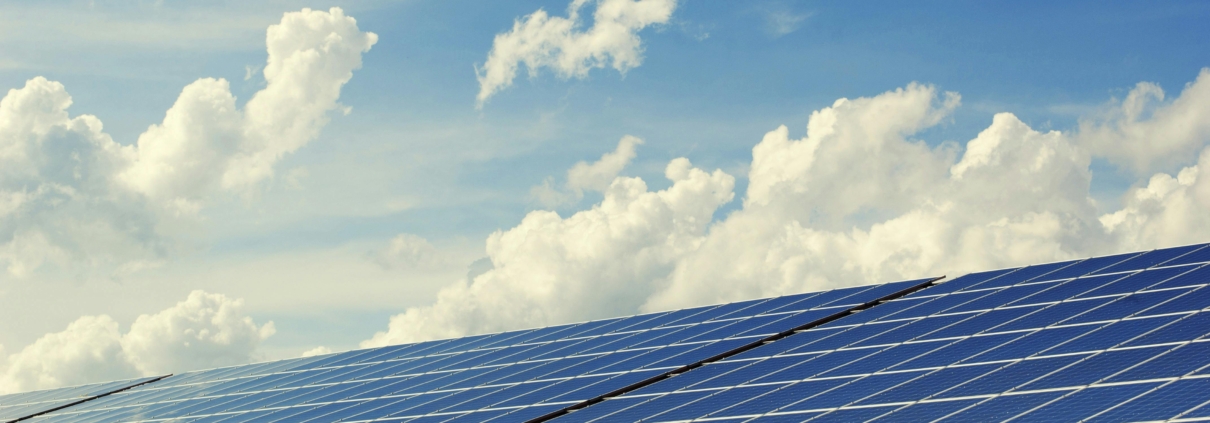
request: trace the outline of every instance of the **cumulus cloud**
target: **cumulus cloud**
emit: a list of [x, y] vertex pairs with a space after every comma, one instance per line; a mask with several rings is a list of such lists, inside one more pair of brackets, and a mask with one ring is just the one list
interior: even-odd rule
[[666, 276], [678, 260], [704, 239], [713, 211], [733, 198], [734, 178], [719, 170], [708, 172], [693, 167], [686, 158], [674, 159], [665, 169], [665, 176], [674, 183], [668, 189], [651, 192], [640, 178], [617, 177], [605, 192], [602, 203], [563, 219], [552, 211], [531, 211], [516, 228], [492, 234], [487, 241], [487, 253], [494, 267], [470, 280], [442, 289], [435, 304], [393, 316], [388, 329], [361, 344], [365, 347], [539, 325], [554, 322], [615, 315], [619, 309], [635, 309], [644, 302], [653, 282]]
[[430, 267], [443, 264], [444, 260], [439, 254], [438, 249], [426, 239], [417, 235], [406, 233], [402, 233], [392, 238], [384, 249], [370, 254], [372, 259], [385, 268], [411, 268]]
[[931, 188], [928, 183], [943, 177], [953, 149], [946, 145], [936, 150], [928, 148], [924, 142], [908, 139], [910, 135], [941, 122], [961, 101], [956, 93], [945, 93], [939, 100], [933, 87], [917, 84], [907, 86], [872, 98], [839, 99], [830, 107], [813, 112], [808, 122], [806, 139], [790, 141], [788, 129], [783, 126], [769, 133], [754, 148], [745, 208], [782, 209], [807, 223], [830, 228], [842, 228], [853, 224], [853, 216], [860, 214], [883, 216], [900, 214], [914, 197]]
[[[964, 156], [951, 166], [940, 166], [951, 149], [943, 145], [933, 149], [907, 140], [902, 132], [883, 132], [874, 127], [857, 134], [836, 128], [853, 123], [863, 112], [832, 119], [827, 108], [811, 118], [806, 139], [786, 141], [784, 129], [774, 130], [755, 148], [749, 186], [768, 186], [767, 175], [776, 175], [777, 195], [766, 197], [766, 191], [750, 189], [744, 208], [713, 227], [708, 241], [679, 263], [668, 286], [651, 297], [643, 309], [651, 310], [872, 283], [1059, 259], [1089, 251], [1102, 237], [1098, 236], [1095, 209], [1088, 197], [1089, 159], [1057, 132], [1042, 133], [1032, 129], [1010, 114], [998, 114], [989, 127], [968, 143]], [[903, 122], [914, 131], [925, 128], [942, 109], [930, 107], [932, 87], [916, 86], [858, 101], [860, 109], [877, 110], [890, 116], [916, 116]], [[760, 160], [764, 157], [795, 157], [789, 152], [814, 143], [859, 146], [868, 160], [844, 147], [820, 148], [795, 160]], [[901, 156], [903, 160], [883, 160], [882, 154]], [[830, 135], [820, 140], [815, 139], [816, 130]], [[853, 169], [837, 170], [847, 162]], [[818, 169], [812, 163], [831, 163]], [[909, 92], [914, 101], [902, 101]], [[811, 187], [829, 192], [812, 192]]]
[[334, 352], [330, 348], [323, 346], [319, 346], [303, 352], [301, 355], [302, 358], [330, 354]]
[[247, 363], [256, 358], [255, 351], [260, 342], [274, 333], [274, 324], [270, 322], [259, 325], [243, 313], [241, 300], [195, 290], [183, 301], [159, 313], [139, 316], [126, 333], [121, 333], [118, 322], [106, 315], [80, 317], [63, 331], [45, 335], [33, 343], [6, 357], [0, 355], [0, 392], [16, 392], [142, 376], [156, 375], [189, 370]]
[[73, 101], [63, 85], [39, 76], [29, 80], [23, 88], [9, 90], [0, 103], [0, 261], [11, 275], [24, 276], [46, 265], [110, 267], [115, 275], [159, 264], [168, 247], [156, 229], [166, 219], [196, 213], [207, 199], [227, 193], [247, 193], [272, 176], [275, 162], [313, 140], [327, 121], [328, 112], [339, 108], [338, 94], [377, 37], [372, 33], [359, 31], [354, 20], [335, 7], [328, 12], [305, 9], [287, 14], [267, 31], [268, 60], [264, 72], [266, 84], [240, 111], [225, 79], [203, 78], [185, 87], [161, 123], [149, 127], [132, 146], [118, 143], [103, 131], [102, 121], [91, 115], [70, 116], [68, 110]]
[[556, 187], [553, 178], [547, 178], [542, 184], [531, 188], [531, 197], [543, 205], [549, 207], [556, 207], [577, 201], [582, 199], [585, 191], [604, 192], [618, 175], [631, 161], [636, 155], [636, 147], [645, 143], [642, 139], [629, 135], [622, 137], [614, 151], [606, 153], [599, 159], [592, 163], [581, 161], [568, 170], [564, 190]]
[[[676, 6], [676, 0], [573, 0], [568, 9], [568, 17], [551, 16], [542, 9], [515, 21], [510, 31], [496, 35], [486, 62], [475, 70], [481, 88], [477, 96], [477, 107], [481, 107], [493, 95], [511, 85], [516, 75], [518, 66], [524, 63], [532, 77], [543, 67], [551, 69], [562, 78], [584, 78], [592, 68], [611, 67], [624, 73], [642, 63], [642, 47], [638, 32], [651, 25], [667, 23]], [[592, 27], [583, 29], [579, 12], [589, 2], [596, 3]]]
[[0, 368], [0, 392], [8, 393], [80, 384], [98, 381], [132, 377], [138, 375], [136, 368], [129, 362], [121, 346], [121, 335], [118, 328], [118, 323], [108, 316], [84, 316], [70, 324], [64, 331], [45, 335], [20, 351], [7, 357]]
[[283, 156], [297, 150], [316, 137], [327, 121], [327, 113], [337, 108], [341, 87], [351, 79], [353, 70], [361, 67], [361, 54], [368, 51], [378, 38], [374, 33], [360, 32], [354, 19], [344, 15], [341, 9], [333, 8], [327, 12], [307, 9], [285, 14], [280, 23], [269, 27], [266, 39], [268, 58], [263, 73], [267, 85], [249, 100], [242, 111], [237, 109], [226, 79], [201, 78], [185, 88], [161, 124], [153, 125], [139, 137], [135, 164], [118, 175], [120, 179], [142, 193], [172, 201], [192, 202], [202, 198], [213, 188], [246, 189], [271, 176], [273, 165]]
[[1175, 99], [1167, 102], [1164, 90], [1158, 85], [1150, 82], [1139, 82], [1122, 100], [1112, 102], [1102, 111], [1081, 121], [1078, 136], [1081, 143], [1092, 152], [1143, 175], [1158, 171], [1169, 171], [1186, 163], [1190, 157], [1195, 157], [1210, 137], [1210, 120], [1206, 119], [1206, 111], [1210, 109], [1210, 68], [1204, 68], [1193, 82], [1187, 84], [1181, 94]]
[[[711, 222], [714, 211], [731, 197], [732, 177], [718, 170], [711, 174], [690, 168], [684, 158], [669, 163], [667, 176], [677, 182], [670, 189], [650, 194], [638, 178], [616, 177], [600, 204], [565, 219], [552, 212], [533, 211], [517, 227], [491, 235], [487, 244], [494, 269], [444, 289], [434, 304], [410, 309], [392, 318], [388, 329], [362, 345], [369, 346], [527, 327], [783, 294], [971, 271], [1205, 241], [1210, 233], [1210, 185], [1199, 170], [1210, 165], [1210, 138], [1190, 123], [1210, 121], [1210, 108], [1189, 106], [1200, 101], [1207, 70], [1178, 97], [1144, 116], [1133, 114], [1105, 125], [1084, 123], [1074, 132], [1038, 131], [1008, 112], [995, 115], [987, 128], [961, 146], [954, 143], [926, 144], [915, 136], [947, 120], [960, 104], [960, 96], [918, 83], [870, 97], [840, 100], [811, 114], [804, 137], [795, 140], [786, 126], [772, 130], [755, 146], [742, 208]], [[1127, 192], [1122, 209], [1101, 215], [1090, 195], [1092, 158], [1113, 156], [1134, 147], [1118, 144], [1137, 142], [1139, 133], [1181, 138], [1144, 163], [1163, 159], [1186, 167], [1174, 175], [1159, 173]], [[1177, 151], [1200, 151], [1199, 163], [1182, 162]], [[1135, 110], [1129, 98], [1122, 110]]]
[[112, 176], [133, 162], [133, 149], [118, 144], [102, 131], [102, 122], [90, 115], [69, 117], [67, 110], [72, 101], [62, 84], [36, 76], [19, 89], [11, 89], [0, 101], [0, 261], [11, 275], [21, 277], [48, 263], [63, 266], [77, 263], [118, 265], [134, 260], [153, 260], [163, 248], [155, 235], [155, 218], [145, 199], [114, 182]]
[[139, 316], [121, 340], [122, 347], [134, 365], [144, 374], [156, 374], [191, 369], [217, 367], [245, 363], [251, 360], [259, 342], [275, 333], [273, 321], [259, 325], [243, 313], [243, 300], [229, 298], [220, 294], [211, 294], [198, 290], [190, 293], [186, 300], [156, 314]]
[[1201, 169], [1210, 169], [1210, 149], [1204, 149], [1197, 164], [1183, 169], [1174, 176], [1164, 173], [1153, 175], [1145, 185], [1134, 188], [1126, 194], [1124, 209], [1102, 216], [1101, 221], [1110, 233], [1117, 235], [1126, 249], [1137, 249], [1163, 245], [1205, 243], [1208, 234], [1206, 228], [1210, 228], [1210, 182]]

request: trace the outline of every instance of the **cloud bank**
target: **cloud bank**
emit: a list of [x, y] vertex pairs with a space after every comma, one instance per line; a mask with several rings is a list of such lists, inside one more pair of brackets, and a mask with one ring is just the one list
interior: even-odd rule
[[260, 342], [275, 332], [273, 321], [258, 325], [242, 311], [243, 301], [195, 290], [184, 300], [169, 308], [154, 314], [139, 316], [126, 333], [121, 333], [118, 322], [106, 315], [80, 317], [63, 331], [46, 335], [19, 351], [5, 357], [0, 349], [0, 393], [27, 391], [108, 380], [146, 376], [247, 363], [257, 358], [255, 351]]
[[[665, 191], [649, 192], [641, 178], [614, 178], [601, 203], [564, 219], [551, 211], [532, 211], [518, 226], [489, 236], [486, 250], [495, 268], [444, 289], [433, 305], [413, 308], [393, 317], [387, 329], [361, 344], [365, 347], [520, 328], [766, 296], [977, 270], [1205, 241], [1210, 235], [1210, 182], [1198, 170], [1210, 165], [1210, 137], [1201, 124], [1210, 118], [1210, 72], [1205, 69], [1177, 98], [1167, 103], [1158, 85], [1138, 84], [1125, 99], [1108, 104], [1103, 115], [1085, 119], [1075, 132], [1037, 131], [1009, 113], [995, 114], [989, 126], [962, 146], [949, 142], [931, 146], [913, 137], [949, 118], [960, 103], [960, 96], [917, 83], [868, 98], [842, 99], [811, 114], [804, 138], [793, 139], [785, 126], [769, 131], [755, 147], [742, 208], [711, 222], [714, 211], [733, 198], [734, 178], [723, 172], [694, 169], [684, 157], [670, 162], [665, 175], [675, 183]], [[1093, 157], [1109, 159], [1140, 172], [1160, 166], [1186, 166], [1174, 174], [1156, 173], [1127, 192], [1120, 210], [1100, 215], [1089, 193]]]
[[170, 219], [196, 214], [205, 202], [221, 195], [249, 195], [273, 177], [275, 162], [313, 140], [328, 121], [328, 113], [338, 108], [341, 88], [361, 65], [361, 57], [376, 41], [376, 34], [359, 31], [355, 20], [336, 7], [328, 11], [304, 10], [284, 14], [280, 23], [268, 27], [266, 40], [268, 59], [264, 69], [266, 85], [239, 109], [225, 79], [202, 78], [185, 87], [161, 123], [150, 126], [133, 145], [117, 143], [103, 131], [102, 121], [91, 115], [69, 116], [71, 98], [62, 84], [37, 76], [0, 99], [0, 262], [11, 276], [23, 277], [48, 264], [66, 268], [75, 264], [112, 269], [116, 275], [159, 264], [169, 246], [157, 229]]
[[[519, 66], [523, 62], [532, 77], [542, 68], [549, 68], [562, 78], [585, 78], [591, 69], [609, 66], [622, 73], [640, 65], [642, 61], [642, 47], [638, 32], [651, 25], [667, 23], [676, 6], [676, 0], [573, 0], [568, 9], [568, 17], [551, 16], [542, 9], [515, 21], [510, 31], [496, 35], [485, 63], [475, 69], [480, 88], [477, 98], [477, 107], [481, 107], [491, 96], [510, 86], [515, 78]], [[592, 27], [581, 29], [580, 10], [589, 2], [596, 3]]]
[[549, 322], [615, 315], [618, 309], [634, 309], [643, 303], [652, 283], [666, 277], [683, 257], [704, 240], [713, 211], [733, 198], [734, 178], [718, 170], [709, 172], [693, 167], [686, 158], [670, 161], [664, 173], [673, 185], [664, 190], [651, 192], [640, 178], [619, 177], [605, 190], [603, 202], [564, 219], [552, 211], [535, 211], [526, 216], [518, 227], [492, 234], [487, 241], [487, 253], [494, 267], [468, 281], [442, 289], [434, 306], [411, 309], [391, 319], [390, 329], [361, 344], [366, 347], [412, 340], [460, 336], [510, 327], [542, 325]]

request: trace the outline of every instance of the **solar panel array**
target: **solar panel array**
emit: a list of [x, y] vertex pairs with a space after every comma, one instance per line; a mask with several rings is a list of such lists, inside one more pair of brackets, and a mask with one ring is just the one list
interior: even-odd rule
[[1192, 246], [977, 273], [941, 283], [931, 279], [835, 290], [519, 331], [426, 342], [186, 373], [174, 376], [0, 396], [0, 421], [107, 422], [477, 422], [643, 422], [1016, 421], [1210, 421], [1210, 246]]
[[1210, 417], [1210, 340], [1204, 338], [1210, 331], [1210, 267], [1202, 266], [1210, 257], [1210, 249], [1200, 245], [1136, 254], [1114, 256], [973, 274], [937, 285], [633, 391], [552, 420], [559, 423], [652, 421], [848, 422], [987, 421], [1143, 421]]
[[331, 355], [187, 373], [35, 418], [30, 421], [83, 422], [156, 421], [223, 422], [318, 421], [526, 421], [585, 403], [626, 387], [652, 379], [791, 331], [928, 283], [920, 280], [796, 295], [536, 329], [347, 352]]
[[71, 406], [122, 390], [158, 380], [165, 376], [159, 376], [84, 385], [55, 389], [0, 395], [0, 421], [16, 421]]

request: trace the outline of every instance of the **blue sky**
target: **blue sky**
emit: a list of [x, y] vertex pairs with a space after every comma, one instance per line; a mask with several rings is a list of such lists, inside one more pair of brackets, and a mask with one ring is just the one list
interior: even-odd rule
[[[16, 90], [38, 75], [62, 83], [73, 100], [69, 115], [94, 114], [117, 144], [131, 146], [151, 124], [159, 124], [185, 87], [199, 78], [226, 78], [240, 108], [264, 86], [265, 30], [292, 11], [341, 7], [360, 31], [378, 34], [337, 100], [351, 112], [331, 111], [315, 138], [273, 163], [273, 175], [250, 193], [216, 193], [189, 220], [160, 219], [151, 224], [167, 247], [154, 255], [155, 267], [120, 275], [85, 252], [21, 276], [0, 274], [0, 360], [85, 316], [110, 315], [124, 333], [138, 316], [163, 311], [198, 289], [243, 300], [241, 311], [260, 325], [271, 320], [277, 330], [244, 353], [253, 359], [294, 356], [315, 346], [350, 349], [388, 327], [389, 316], [439, 303], [439, 289], [476, 283], [471, 263], [486, 257], [485, 242], [496, 230], [508, 234], [534, 210], [553, 209], [563, 218], [592, 208], [610, 195], [590, 188], [560, 205], [542, 204], [531, 192], [547, 180], [560, 190], [576, 162], [593, 163], [628, 134], [645, 140], [619, 175], [641, 178], [651, 192], [675, 186], [664, 174], [669, 161], [683, 156], [708, 173], [716, 168], [735, 178], [734, 199], [705, 211], [714, 221], [694, 236], [715, 236], [731, 214], [743, 214], [754, 148], [770, 130], [787, 125], [790, 140], [802, 138], [812, 113], [833, 106], [838, 98], [872, 98], [915, 82], [936, 86], [922, 107], [942, 108], [943, 91], [961, 93], [961, 105], [943, 112], [939, 120], [903, 134], [900, 143], [922, 142], [937, 154], [940, 171], [962, 159], [967, 142], [992, 125], [995, 113], [1009, 112], [1035, 131], [1059, 130], [1089, 154], [1087, 209], [1070, 218], [1094, 226], [1097, 217], [1133, 207], [1122, 200], [1158, 172], [1172, 175], [1197, 162], [1196, 154], [1137, 170], [1127, 169], [1111, 147], [1093, 147], [1078, 122], [1108, 118], [1140, 82], [1154, 82], [1167, 94], [1149, 110], [1168, 108], [1210, 62], [1210, 4], [1203, 2], [928, 2], [864, 4], [810, 1], [707, 2], [683, 0], [665, 21], [639, 29], [643, 61], [623, 74], [608, 67], [590, 69], [585, 78], [566, 78], [545, 67], [530, 78], [523, 66], [514, 82], [476, 109], [476, 66], [483, 67], [496, 37], [538, 9], [566, 17], [568, 1], [427, 1], [215, 3], [200, 5], [169, 1], [28, 2], [0, 5], [0, 86]], [[678, 257], [656, 272], [644, 300], [632, 299], [582, 315], [556, 313], [518, 325], [625, 314], [699, 300], [668, 300], [690, 260]], [[1059, 247], [1044, 258], [1056, 259], [1185, 240], [1108, 232], [1056, 235]], [[377, 260], [402, 233], [424, 238], [436, 260], [396, 265]], [[840, 220], [864, 231], [916, 207], [869, 200]], [[1027, 258], [990, 256], [955, 266], [1008, 265]], [[785, 285], [717, 295], [733, 299], [805, 286]], [[827, 273], [811, 290], [873, 280], [838, 281], [842, 273]], [[589, 1], [578, 29], [590, 28], [597, 2]], [[24, 221], [0, 216], [0, 229], [19, 232]], [[901, 274], [873, 268], [860, 274], [875, 280]], [[949, 262], [929, 262], [901, 272], [936, 270]], [[1072, 238], [1105, 240], [1110, 247], [1087, 247]], [[462, 331], [504, 329], [463, 322]], [[1204, 132], [1194, 131], [1189, 146], [1208, 142]], [[810, 188], [841, 192], [850, 188], [841, 183]], [[1192, 114], [1210, 115], [1191, 96]], [[808, 207], [830, 197], [801, 198]], [[789, 218], [810, 228], [814, 218]]]

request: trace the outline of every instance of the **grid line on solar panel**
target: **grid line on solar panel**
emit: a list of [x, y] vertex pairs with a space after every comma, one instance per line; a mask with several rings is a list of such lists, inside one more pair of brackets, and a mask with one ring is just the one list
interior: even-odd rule
[[[1101, 296], [1081, 300], [1088, 301], [1098, 299], [1116, 301], [1129, 297], [1137, 293], [1162, 293], [1166, 291], [1172, 291], [1167, 296], [1158, 298], [1162, 301], [1147, 303], [1133, 309], [1127, 308], [1115, 308], [1116, 315], [1103, 315], [1103, 319], [1084, 322], [1060, 324], [1056, 322], [1044, 325], [1047, 331], [1052, 331], [1058, 334], [1072, 334], [1083, 335], [1122, 322], [1141, 321], [1148, 320], [1153, 323], [1157, 322], [1162, 324], [1152, 326], [1141, 332], [1136, 332], [1131, 336], [1119, 340], [1108, 347], [1113, 347], [1117, 345], [1142, 336], [1168, 324], [1174, 321], [1170, 319], [1164, 319], [1164, 316], [1186, 317], [1195, 314], [1194, 309], [1190, 309], [1188, 304], [1183, 305], [1184, 309], [1175, 309], [1168, 313], [1162, 313], [1147, 315], [1147, 310], [1154, 310], [1166, 304], [1174, 304], [1176, 300], [1192, 292], [1197, 288], [1190, 288], [1195, 284], [1184, 284], [1185, 288], [1147, 290], [1146, 288], [1160, 284], [1164, 281], [1176, 279], [1176, 275], [1188, 275], [1190, 270], [1199, 266], [1191, 266], [1162, 278], [1143, 282], [1141, 286], [1136, 287], [1128, 292]], [[972, 367], [994, 363], [1000, 365], [996, 368], [1007, 368], [1011, 365], [1028, 361], [1030, 363], [1040, 363], [1065, 357], [1064, 361], [1053, 361], [1053, 363], [1062, 365], [1053, 368], [1041, 367], [1029, 375], [1030, 377], [1019, 381], [1008, 388], [1015, 388], [1036, 379], [1042, 378], [1058, 369], [1070, 364], [1100, 353], [1105, 351], [1069, 351], [1046, 355], [1039, 355], [1043, 351], [1047, 351], [1056, 345], [1062, 345], [1072, 339], [1059, 336], [1040, 336], [1044, 328], [1037, 328], [1009, 331], [1000, 333], [1000, 335], [1007, 333], [1027, 333], [1031, 335], [1040, 335], [1031, 337], [1042, 341], [1033, 341], [1030, 345], [1033, 349], [1026, 356], [1009, 359], [1003, 359], [987, 362], [965, 361], [968, 357], [958, 360], [958, 364], [940, 368], [952, 368], [960, 366]], [[1046, 292], [1061, 292], [1054, 290], [1064, 286], [1067, 294], [1056, 294], [1055, 297], [1074, 296], [1096, 288], [1092, 285], [1081, 287], [1066, 284], [1082, 279], [1074, 278], [1032, 282], [1028, 280], [1020, 281], [1025, 283], [1012, 283], [990, 289], [983, 289], [984, 295], [994, 292], [999, 292], [1012, 286], [1021, 285], [1040, 285], [1045, 284], [1045, 289], [1025, 293], [1016, 297], [1008, 296], [1001, 296], [1012, 300], [1002, 302], [1010, 304], [1020, 301], [1016, 306], [995, 308], [958, 313], [934, 313], [930, 316], [899, 319], [915, 322], [940, 316], [977, 316], [985, 314], [993, 310], [1020, 309], [1031, 307], [1025, 300], [1031, 298], [1037, 299]], [[870, 345], [859, 348], [848, 347], [843, 342], [839, 348], [818, 349], [805, 352], [801, 349], [795, 352], [782, 346], [774, 347], [779, 343], [785, 344], [795, 337], [791, 337], [748, 352], [753, 353], [771, 346], [776, 352], [775, 356], [782, 357], [800, 356], [807, 358], [806, 363], [810, 363], [822, 356], [839, 352], [860, 349], [871, 349]], [[837, 333], [856, 333], [843, 331], [874, 323], [885, 323], [876, 318], [871, 321], [863, 321], [859, 324], [846, 324], [845, 318], [833, 322], [841, 328], [827, 327], [821, 327], [804, 333], [813, 332], [834, 331], [828, 335], [815, 338], [794, 347], [799, 348], [832, 336], [841, 336]], [[971, 335], [958, 336], [951, 338], [915, 340], [920, 337], [941, 330], [937, 328], [932, 328], [923, 331], [901, 342], [896, 343], [880, 344], [892, 347], [930, 342], [940, 342], [971, 339], [975, 337]], [[1010, 316], [1002, 322], [994, 321], [987, 325], [978, 326], [979, 330], [974, 331], [976, 335], [985, 335], [985, 339], [998, 334], [986, 331], [1004, 327], [1009, 323], [1024, 319], [1047, 308], [1039, 307], [1036, 311], [1022, 315]], [[928, 289], [919, 291], [915, 294], [887, 303], [914, 301], [919, 302], [909, 308], [920, 306], [928, 301], [961, 291], [966, 287], [959, 287], [959, 289], [937, 295], [932, 294]], [[1153, 266], [1152, 271], [1140, 272], [1133, 270], [1119, 272], [1115, 277], [1097, 276], [1101, 282], [1110, 281], [1114, 282], [1131, 277], [1141, 278], [1137, 276], [1141, 273], [1146, 276], [1158, 273], [1154, 269], [1160, 269]], [[716, 364], [715, 366], [727, 366], [731, 363], [758, 362], [769, 357], [753, 357], [749, 354], [742, 357]], [[843, 360], [836, 363], [830, 363], [831, 368], [842, 368], [867, 359], [866, 355], [848, 361]], [[1047, 307], [1075, 302], [1064, 298], [1057, 301], [1048, 301], [1036, 305]], [[942, 312], [975, 300], [975, 296], [970, 299], [938, 308]], [[696, 381], [686, 386], [670, 385], [681, 391], [694, 389], [694, 385], [703, 383], [703, 380], [691, 379]], [[721, 374], [742, 374], [744, 367], [732, 367]], [[985, 278], [977, 284], [1015, 273], [1017, 271], [1009, 271], [991, 278]], [[1102, 264], [1089, 265], [1090, 271], [1106, 268], [1103, 263], [1111, 260], [1102, 260]], [[652, 396], [656, 385], [652, 385], [646, 389], [635, 392], [643, 392], [647, 395]], [[1104, 301], [1097, 303], [1089, 303], [1094, 310], [1109, 303]], [[889, 374], [881, 370], [880, 372], [856, 375], [858, 377], [868, 377], [875, 374]], [[747, 375], [755, 381], [759, 380], [759, 371], [753, 371], [754, 374]], [[941, 327], [949, 327], [968, 319], [963, 319], [959, 322], [949, 322]], [[987, 398], [1005, 393], [999, 391], [995, 394], [980, 394]], [[944, 284], [938, 285], [943, 287], [950, 284], [959, 284], [959, 279]], [[879, 317], [882, 318], [892, 318], [891, 314], [895, 314], [904, 310], [896, 310], [896, 312]], [[701, 371], [709, 375], [712, 366], [708, 366]], [[822, 369], [809, 374], [821, 374], [826, 373], [827, 369]], [[851, 340], [850, 345], [865, 337], [858, 336]], [[813, 378], [809, 377], [798, 381], [815, 380], [823, 380], [823, 378]], [[1051, 389], [1064, 390], [1073, 390], [1072, 386]], [[1128, 350], [1133, 347], [1124, 347], [1111, 351]], [[932, 297], [922, 301], [912, 297]], [[1047, 390], [1036, 390], [1028, 393], [1050, 392]], [[704, 380], [723, 377], [716, 374]], [[1129, 381], [1128, 384], [1144, 383], [1137, 381]], [[796, 381], [786, 381], [788, 387]], [[892, 350], [888, 348], [878, 352], [882, 353]], [[860, 320], [861, 313], [854, 315]], [[872, 354], [868, 357], [874, 357], [880, 354]], [[1063, 265], [1055, 267], [1065, 267], [1071, 265]], [[1112, 386], [1112, 384], [1101, 384], [1107, 386]], [[726, 389], [724, 388], [714, 387], [714, 389]], [[1204, 282], [1198, 283], [1204, 287]], [[1028, 278], [1035, 279], [1035, 275]], [[1044, 338], [1053, 338], [1048, 341]], [[1073, 338], [1079, 339], [1077, 335]], [[1197, 304], [1186, 301], [1191, 304]]]
[[[749, 326], [735, 325], [735, 333], [719, 334], [719, 338], [732, 339], [732, 344], [706, 340], [697, 332], [698, 340], [688, 339], [682, 344], [691, 347], [719, 344], [721, 348], [764, 335], [759, 328], [778, 328], [777, 324], [790, 316], [813, 317], [800, 309], [831, 305], [837, 311], [849, 308], [844, 299], [865, 291], [876, 292], [883, 286], [877, 286], [785, 297], [701, 308], [691, 313], [685, 310], [542, 329], [484, 336], [467, 339], [447, 340], [374, 350], [359, 351], [303, 360], [292, 360], [264, 365], [245, 366], [241, 369], [224, 369], [185, 375], [172, 382], [141, 393], [142, 397], [156, 400], [149, 404], [132, 397], [129, 401], [117, 400], [106, 406], [102, 405], [73, 410], [74, 415], [109, 413], [110, 417], [121, 418], [123, 409], [140, 412], [158, 405], [168, 407], [184, 404], [183, 397], [202, 405], [194, 411], [217, 410], [212, 416], [229, 415], [231, 408], [256, 411], [249, 401], [263, 411], [268, 401], [262, 397], [285, 396], [290, 391], [299, 390], [299, 380], [323, 387], [312, 390], [314, 400], [338, 387], [346, 392], [356, 389], [335, 380], [360, 372], [362, 376], [375, 376], [356, 380], [364, 384], [393, 380], [406, 381], [414, 378], [453, 374], [469, 369], [448, 367], [454, 363], [476, 363], [476, 369], [509, 367], [494, 357], [490, 361], [482, 358], [493, 353], [510, 357], [530, 351], [525, 360], [514, 360], [506, 364], [529, 363], [554, 363], [571, 358], [605, 357], [618, 352], [592, 352], [592, 348], [582, 348], [568, 356], [556, 357], [552, 348], [535, 353], [536, 348], [558, 343], [561, 351], [572, 345], [579, 345], [608, 336], [613, 340], [658, 328], [670, 333], [670, 329], [687, 328], [702, 323], [672, 324], [694, 315], [706, 315], [718, 326], [740, 322], [750, 322]], [[442, 390], [442, 385], [433, 384], [426, 392], [412, 392], [405, 395], [379, 395], [374, 399], [416, 398], [422, 395], [451, 393], [449, 397], [474, 390], [468, 387]], [[388, 376], [365, 371], [384, 362], [398, 367], [421, 368], [426, 372], [412, 374]], [[520, 383], [478, 385], [473, 389], [516, 386]], [[624, 349], [618, 351], [657, 351], [659, 346]], [[322, 404], [342, 404], [353, 400], [334, 398]], [[504, 345], [503, 338], [525, 341], [520, 345]], [[818, 299], [809, 307], [793, 307], [809, 299]], [[428, 413], [455, 413], [444, 406]], [[676, 368], [675, 363], [666, 366], [647, 367], [654, 370]], [[739, 312], [750, 309], [764, 321]], [[706, 353], [716, 354], [725, 351], [713, 351], [706, 348], [695, 348]], [[636, 374], [640, 372], [614, 372], [606, 375]], [[522, 349], [505, 354], [499, 352], [509, 348]], [[277, 405], [271, 409], [290, 409], [289, 405]], [[331, 411], [328, 416], [342, 411], [325, 409], [314, 413]], [[557, 369], [551, 368], [536, 375], [550, 374]], [[474, 398], [458, 398], [459, 405]], [[621, 382], [633, 383], [633, 379], [617, 378]], [[614, 385], [598, 384], [604, 388], [618, 388]], [[467, 357], [467, 350], [475, 350], [475, 355]], [[566, 382], [577, 378], [562, 378], [557, 380]], [[825, 314], [835, 314], [825, 307]], [[658, 325], [650, 321], [663, 319]], [[551, 333], [564, 334], [561, 339]], [[214, 406], [206, 407], [206, 402], [213, 402]], [[278, 378], [270, 382], [262, 381], [269, 378]], [[461, 355], [466, 359], [450, 359]], [[564, 401], [559, 404], [572, 403], [576, 401]], [[444, 363], [446, 367], [434, 363]]]
[[[1159, 380], [1145, 380], [1103, 384], [1095, 384], [1076, 388], [1065, 395], [1050, 402], [1035, 407], [1015, 417], [1033, 420], [1053, 420], [1056, 414], [1066, 417], [1073, 417], [1072, 404], [1079, 404], [1088, 410], [1077, 416], [1081, 419], [1090, 418], [1094, 421], [1099, 421], [1096, 417], [1108, 414], [1112, 415], [1130, 404], [1135, 400], [1149, 395], [1179, 381], [1203, 379], [1205, 377], [1195, 377], [1191, 378], [1170, 378]], [[1175, 416], [1169, 413], [1158, 420], [1164, 420]], [[1123, 415], [1106, 421], [1122, 421]], [[1157, 420], [1152, 418], [1146, 419], [1133, 418], [1129, 420]]]
[[[1034, 395], [1048, 393], [1064, 393], [1064, 395], [1037, 406], [1017, 416], [1018, 417], [1025, 415], [1030, 412], [1040, 409], [1069, 396], [1087, 389], [1097, 389], [1124, 386], [1141, 386], [1150, 388], [1137, 396], [1128, 398], [1119, 404], [1129, 404], [1129, 401], [1142, 397], [1167, 385], [1157, 385], [1155, 381], [1131, 381], [1122, 383], [1106, 384], [1099, 384], [1080, 387], [1070, 387], [1022, 391], [1013, 391], [1000, 394], [990, 394], [958, 398], [934, 399], [927, 399], [919, 401], [876, 405], [866, 407], [924, 404], [940, 402], [959, 401], [966, 401], [974, 399], [984, 400], [969, 406], [972, 407], [981, 403], [1005, 396], [1013, 396]], [[1173, 383], [1183, 380], [1210, 379], [1210, 376], [1195, 376], [1190, 378], [1173, 378], [1164, 382]], [[830, 411], [856, 409], [860, 407], [843, 406], [831, 409], [809, 410], [812, 411]], [[1101, 414], [1112, 409], [1100, 410]], [[957, 410], [950, 414], [956, 414], [963, 410]]]

